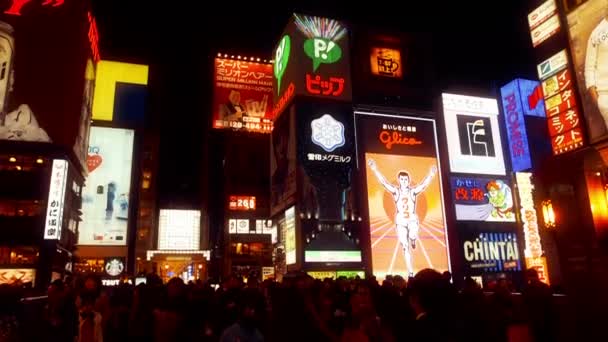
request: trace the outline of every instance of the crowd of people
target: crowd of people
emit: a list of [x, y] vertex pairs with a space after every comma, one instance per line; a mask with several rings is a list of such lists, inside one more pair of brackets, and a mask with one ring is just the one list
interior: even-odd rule
[[346, 278], [318, 280], [304, 274], [288, 274], [281, 283], [268, 280], [260, 282], [252, 278], [245, 284], [239, 277], [229, 277], [217, 288], [201, 281], [185, 283], [179, 278], [174, 278], [164, 284], [157, 275], [149, 275], [146, 282], [135, 286], [127, 284], [109, 288], [102, 287], [100, 280], [93, 276], [55, 281], [49, 287], [42, 322], [35, 327], [20, 326], [18, 311], [19, 301], [6, 288], [2, 289], [0, 308], [0, 341], [19, 341], [35, 332], [44, 341], [70, 341], [89, 342], [112, 341], [212, 341], [230, 342], [293, 341], [507, 341], [519, 340], [552, 341], [555, 321], [551, 290], [540, 281], [533, 270], [528, 270], [528, 280], [521, 305], [515, 305], [507, 281], [499, 281], [488, 295], [473, 279], [467, 278], [463, 289], [457, 290], [450, 281], [450, 276], [426, 268], [407, 280], [399, 276], [389, 276], [380, 283], [373, 279]]

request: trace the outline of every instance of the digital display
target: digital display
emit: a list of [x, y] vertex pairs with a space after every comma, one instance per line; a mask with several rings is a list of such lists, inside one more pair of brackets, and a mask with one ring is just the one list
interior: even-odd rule
[[373, 75], [391, 78], [401, 79], [403, 76], [403, 70], [401, 54], [400, 50], [391, 48], [373, 47], [370, 52], [370, 62], [371, 72]]
[[518, 248], [517, 237], [515, 233], [501, 233], [480, 232], [474, 233], [463, 234], [462, 250], [465, 262], [465, 268], [470, 273], [501, 272], [510, 271], [514, 272], [522, 270], [522, 263], [520, 259]]
[[608, 3], [604, 0], [590, 0], [583, 3], [573, 11], [567, 15], [573, 71], [572, 75], [576, 78], [581, 99], [582, 111], [585, 117], [589, 139], [592, 143], [608, 138], [608, 55], [606, 51], [608, 44]]
[[533, 166], [530, 156], [529, 146], [522, 105], [522, 94], [519, 88], [519, 80], [515, 80], [501, 88], [502, 103], [507, 131], [508, 142], [508, 146], [511, 157], [513, 171], [519, 171], [529, 169]]
[[306, 250], [305, 253], [305, 262], [361, 262], [361, 251], [316, 251]]
[[161, 209], [159, 216], [159, 235], [158, 246], [159, 250], [199, 250], [200, 246], [200, 235], [201, 213], [197, 210], [187, 210]]
[[449, 270], [449, 262], [446, 227], [444, 216], [440, 166], [438, 161], [435, 120], [356, 112], [355, 121], [357, 129], [359, 161], [360, 168], [364, 170], [371, 246], [372, 268], [374, 275], [381, 279], [390, 274], [399, 274], [406, 277], [426, 268]]
[[442, 95], [450, 165], [451, 171], [455, 173], [489, 174], [504, 175], [506, 171], [505, 167], [498, 120], [498, 105], [495, 99], [449, 94]]
[[291, 265], [296, 263], [296, 226], [295, 207], [291, 207], [285, 211], [285, 242], [286, 264]]
[[451, 177], [451, 185], [452, 197], [455, 204], [456, 218], [460, 221], [510, 222], [515, 222], [516, 218], [513, 209], [514, 204], [512, 191], [509, 181], [505, 178], [454, 177]]
[[59, 240], [61, 237], [61, 233], [63, 225], [63, 214], [67, 179], [68, 169], [68, 163], [66, 160], [58, 159], [54, 159], [52, 166], [48, 197], [44, 236], [44, 240]]
[[253, 132], [268, 133], [272, 131], [273, 109], [273, 100], [272, 85], [273, 81], [272, 64], [234, 59], [215, 58], [215, 73], [213, 107], [213, 128], [224, 128], [236, 130], [243, 130]]
[[78, 245], [102, 245], [127, 246], [127, 234], [130, 206], [130, 197], [134, 134], [134, 130], [126, 129], [93, 126], [90, 131], [89, 148], [87, 159], [88, 178], [82, 192], [82, 221], [79, 226]]
[[247, 211], [256, 209], [256, 196], [229, 196], [229, 209], [232, 210]]

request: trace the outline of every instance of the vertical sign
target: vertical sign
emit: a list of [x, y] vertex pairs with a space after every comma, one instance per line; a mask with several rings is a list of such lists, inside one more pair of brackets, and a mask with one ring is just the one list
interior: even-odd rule
[[53, 159], [52, 170], [47, 204], [47, 209], [45, 225], [44, 240], [60, 240], [63, 217], [64, 201], [67, 177], [68, 163], [66, 160], [58, 159]]
[[532, 166], [527, 135], [522, 107], [522, 98], [518, 85], [517, 79], [501, 88], [501, 94], [508, 139], [509, 147], [513, 171], [529, 170]]
[[296, 236], [295, 207], [291, 207], [285, 211], [285, 226], [286, 224], [285, 233], [285, 242], [286, 264], [288, 265], [295, 264], [297, 259], [296, 254]]

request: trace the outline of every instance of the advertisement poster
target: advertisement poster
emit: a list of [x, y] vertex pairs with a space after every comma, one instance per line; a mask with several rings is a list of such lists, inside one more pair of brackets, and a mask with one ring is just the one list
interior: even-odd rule
[[457, 173], [490, 174], [505, 175], [505, 167], [498, 120], [498, 105], [495, 99], [449, 94], [442, 93], [445, 124], [447, 135], [448, 148], [451, 172]]
[[285, 211], [285, 244], [286, 264], [289, 265], [295, 264], [297, 259], [296, 252], [296, 226], [295, 207], [291, 207]]
[[517, 234], [510, 232], [465, 232], [461, 232], [462, 238], [462, 250], [465, 269], [469, 273], [476, 274], [488, 272], [514, 272], [522, 270], [522, 261], [518, 247]]
[[159, 213], [159, 222], [158, 245], [158, 250], [199, 250], [200, 244], [200, 232], [201, 214], [199, 210], [187, 210], [161, 209]]
[[271, 176], [271, 185], [270, 206], [271, 216], [275, 215], [290, 205], [295, 201], [296, 190], [296, 149], [295, 118], [295, 108], [293, 105], [287, 114], [286, 113], [276, 120], [275, 127], [271, 135], [271, 151], [270, 156], [271, 164], [270, 168]]
[[522, 101], [522, 95], [519, 89], [519, 80], [516, 79], [501, 88], [501, 95], [508, 140], [508, 148], [511, 156], [512, 168], [515, 171], [530, 169], [532, 165], [524, 117]]
[[270, 133], [272, 129], [273, 112], [272, 74], [273, 64], [220, 58], [215, 58], [215, 71], [213, 105], [213, 128], [225, 128], [237, 130], [244, 130], [253, 132]]
[[516, 218], [513, 208], [513, 195], [510, 183], [506, 178], [489, 178], [467, 177], [451, 177], [451, 185], [452, 197], [455, 204], [456, 214], [457, 220], [462, 221], [508, 222], [515, 222]]
[[436, 129], [434, 120], [400, 116], [393, 116], [355, 112], [358, 141], [359, 167], [365, 175], [373, 273], [380, 279], [393, 274], [399, 274], [406, 277], [426, 268], [433, 268], [442, 271], [450, 269], [447, 236], [443, 204], [440, 167], [437, 155]]
[[100, 127], [91, 127], [91, 132], [89, 140], [89, 151], [87, 159], [88, 176], [83, 190], [82, 210], [83, 214], [79, 229], [78, 245], [103, 245], [123, 246], [127, 245], [127, 231], [129, 215], [131, 176], [133, 151], [134, 131], [127, 129]]
[[608, 137], [608, 13], [608, 3], [604, 0], [588, 0], [567, 16], [573, 67], [582, 101], [582, 105], [588, 130], [589, 140], [593, 143]]

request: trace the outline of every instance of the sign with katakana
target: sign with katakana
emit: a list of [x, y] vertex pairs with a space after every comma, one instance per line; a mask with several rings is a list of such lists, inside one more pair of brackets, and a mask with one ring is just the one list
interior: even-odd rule
[[543, 81], [542, 84], [543, 92], [545, 97], [548, 98], [571, 87], [572, 81], [570, 71], [568, 68]]
[[578, 127], [571, 130], [555, 136], [551, 137], [551, 142], [554, 155], [561, 154], [575, 149], [583, 146], [583, 134], [581, 129], [582, 128]]
[[571, 130], [580, 126], [580, 118], [578, 108], [574, 107], [558, 115], [553, 116], [548, 119], [548, 124], [549, 132], [550, 136], [554, 136], [559, 135]]
[[44, 237], [45, 240], [60, 240], [63, 218], [64, 201], [67, 179], [68, 167], [68, 163], [66, 160], [58, 159], [54, 159], [52, 166], [50, 183], [47, 204]]
[[273, 95], [272, 91], [273, 69], [272, 64], [235, 59], [215, 58], [215, 70], [213, 106], [213, 128], [219, 128], [266, 133], [272, 132]]

